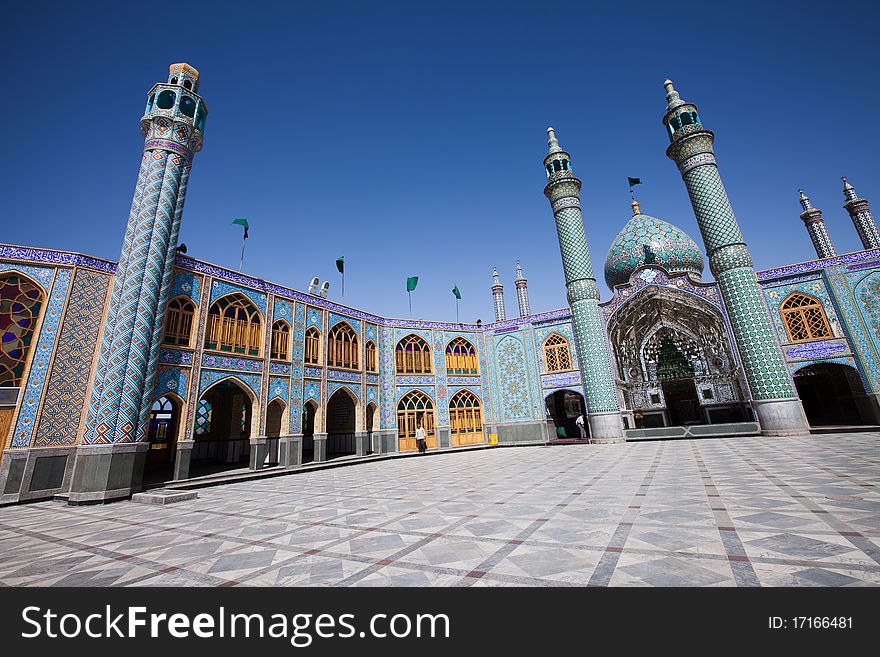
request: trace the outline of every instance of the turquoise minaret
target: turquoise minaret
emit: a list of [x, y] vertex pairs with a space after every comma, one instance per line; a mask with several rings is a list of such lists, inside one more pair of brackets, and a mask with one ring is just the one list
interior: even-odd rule
[[821, 210], [814, 208], [808, 196], [802, 190], [799, 190], [799, 200], [803, 211], [800, 216], [806, 227], [819, 259], [834, 257], [836, 253], [823, 219]]
[[880, 234], [874, 220], [869, 207], [868, 201], [859, 197], [854, 188], [846, 179], [842, 177], [845, 201], [844, 206], [850, 216], [865, 250], [880, 248]]
[[149, 92], [146, 108], [140, 124], [145, 143], [121, 254], [115, 275], [81, 444], [78, 450], [71, 488], [71, 501], [90, 501], [124, 496], [140, 487], [140, 474], [147, 445], [146, 435], [164, 317], [190, 169], [194, 153], [201, 149], [207, 108], [198, 94], [199, 75], [197, 70], [185, 63], [171, 65], [167, 83], [156, 84]]
[[663, 118], [671, 143], [666, 153], [678, 166], [686, 186], [703, 239], [711, 270], [717, 280], [728, 314], [745, 375], [751, 392], [752, 402], [763, 433], [767, 435], [800, 435], [808, 432], [807, 421], [784, 362], [765, 300], [761, 293], [751, 258], [719, 174], [713, 149], [714, 133], [703, 128], [695, 105], [681, 100], [671, 81], [666, 80], [664, 84], [666, 90], [667, 112]]
[[567, 290], [567, 297], [571, 309], [573, 329], [588, 414], [591, 443], [623, 442], [625, 438], [615, 383], [604, 326], [601, 320], [598, 304], [600, 297], [592, 266], [584, 229], [579, 197], [582, 183], [572, 174], [570, 155], [561, 149], [552, 127], [548, 129], [549, 154], [543, 161], [549, 181], [544, 191], [551, 204], [555, 219]]
[[493, 304], [495, 316], [495, 321], [504, 321], [506, 316], [503, 293], [503, 287], [500, 281], [499, 275], [496, 268], [493, 267], [493, 284], [492, 286]]

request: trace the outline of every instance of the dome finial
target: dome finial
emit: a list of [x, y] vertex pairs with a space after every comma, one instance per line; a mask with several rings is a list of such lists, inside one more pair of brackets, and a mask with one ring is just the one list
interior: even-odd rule
[[561, 152], [563, 150], [560, 146], [553, 127], [548, 127], [547, 131], [548, 135], [548, 141], [549, 153]]
[[675, 89], [671, 80], [667, 78], [664, 82], [664, 86], [666, 93], [667, 110], [671, 110], [685, 103], [680, 98], [679, 94]]
[[635, 198], [633, 189], [630, 188], [631, 201], [631, 205], [632, 211], [634, 216], [641, 214], [639, 202]]
[[799, 189], [799, 200], [802, 207], [805, 211], [812, 208], [810, 199], [805, 193], [803, 189]]

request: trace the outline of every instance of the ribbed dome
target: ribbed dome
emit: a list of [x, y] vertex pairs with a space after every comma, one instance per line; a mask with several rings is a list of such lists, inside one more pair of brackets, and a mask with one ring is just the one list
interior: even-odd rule
[[670, 273], [689, 272], [700, 278], [704, 267], [703, 257], [697, 244], [682, 230], [660, 219], [644, 214], [634, 215], [616, 237], [609, 250], [605, 264], [605, 279], [608, 286], [612, 291], [615, 286], [627, 283], [632, 272], [640, 266], [646, 264], [645, 244], [649, 246], [654, 255], [654, 263], [664, 268]]

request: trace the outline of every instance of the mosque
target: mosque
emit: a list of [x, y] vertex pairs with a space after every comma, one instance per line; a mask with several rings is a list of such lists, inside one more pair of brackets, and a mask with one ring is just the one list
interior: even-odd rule
[[198, 92], [199, 73], [188, 64], [173, 64], [167, 80], [151, 88], [141, 124], [145, 144], [120, 259], [113, 262], [71, 252], [0, 244], [0, 440], [0, 504], [57, 497], [78, 504], [126, 498], [147, 484], [190, 479], [226, 470], [299, 468], [305, 463], [414, 450], [416, 425], [425, 425], [429, 449], [578, 442], [609, 443], [669, 436], [802, 435], [828, 426], [880, 424], [880, 237], [867, 203], [844, 179], [844, 204], [865, 250], [837, 255], [818, 209], [800, 192], [801, 217], [816, 249], [816, 260], [756, 272], [720, 177], [713, 149], [714, 134], [703, 126], [696, 106], [682, 100], [670, 81], [665, 81], [668, 156], [680, 170], [696, 215], [704, 248], [675, 226], [641, 212], [638, 201], [605, 258], [604, 276], [612, 297], [602, 303], [586, 239], [572, 160], [550, 128], [545, 187], [558, 234], [569, 307], [533, 313], [522, 267], [516, 264], [517, 317], [507, 317], [500, 274], [493, 275], [494, 321], [483, 325], [390, 319], [185, 256], [177, 245], [192, 160], [202, 145], [208, 109]]

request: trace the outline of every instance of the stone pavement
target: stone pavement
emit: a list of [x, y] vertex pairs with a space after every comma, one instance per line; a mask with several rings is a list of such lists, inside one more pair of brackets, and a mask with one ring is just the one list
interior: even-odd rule
[[130, 585], [212, 586], [222, 585], [453, 586], [839, 586], [880, 585], [880, 433], [861, 433], [792, 438], [736, 438], [580, 446], [508, 448], [398, 459], [199, 489], [199, 499], [159, 507], [122, 501], [104, 506], [68, 507], [57, 501], [0, 508], [0, 585], [89, 586]]

